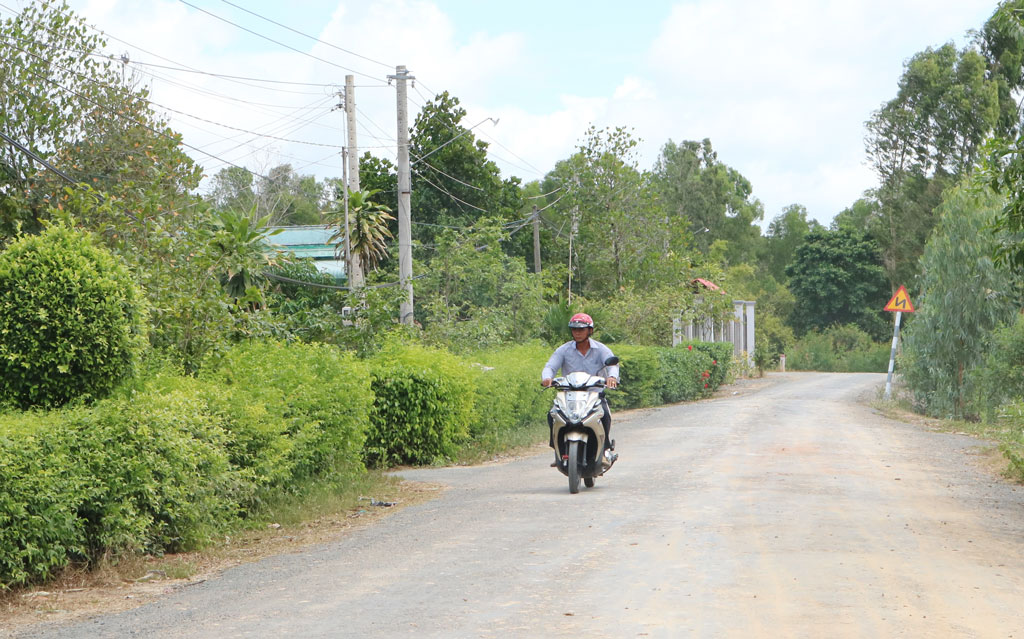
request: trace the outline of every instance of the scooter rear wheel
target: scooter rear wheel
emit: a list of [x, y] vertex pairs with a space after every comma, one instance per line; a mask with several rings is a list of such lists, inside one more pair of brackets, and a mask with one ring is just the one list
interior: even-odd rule
[[588, 488], [592, 488], [595, 484], [595, 479], [592, 477], [587, 477], [583, 479], [584, 485]]
[[570, 441], [568, 447], [568, 472], [569, 490], [571, 494], [575, 494], [579, 492], [580, 477], [579, 456], [579, 441]]

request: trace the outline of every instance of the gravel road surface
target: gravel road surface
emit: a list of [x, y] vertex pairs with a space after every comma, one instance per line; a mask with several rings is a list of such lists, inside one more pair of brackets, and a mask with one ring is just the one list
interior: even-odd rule
[[154, 637], [227, 639], [239, 637], [964, 637], [1024, 639], [1024, 490], [990, 477], [976, 464], [978, 440], [933, 432], [882, 417], [867, 404], [885, 383], [885, 375], [788, 373], [727, 387], [720, 398], [626, 414], [613, 427], [621, 459], [595, 487], [570, 496], [565, 477], [549, 467], [549, 453], [485, 466], [402, 471], [407, 479], [448, 485], [435, 501], [409, 507], [335, 542], [231, 569], [215, 579], [184, 588], [141, 608], [65, 626], [42, 625], [24, 629], [16, 636], [31, 639]]

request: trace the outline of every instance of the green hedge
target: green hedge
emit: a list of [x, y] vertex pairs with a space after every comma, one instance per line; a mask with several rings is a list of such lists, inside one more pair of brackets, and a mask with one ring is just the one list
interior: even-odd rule
[[270, 343], [236, 346], [201, 380], [159, 372], [112, 397], [89, 406], [42, 412], [15, 412], [0, 415], [0, 588], [41, 581], [72, 560], [84, 561], [125, 552], [158, 553], [196, 548], [230, 529], [271, 491], [288, 491], [309, 480], [344, 479], [363, 472], [362, 451], [372, 400], [367, 365], [331, 347]]
[[280, 489], [312, 477], [351, 475], [364, 472], [361, 455], [365, 441], [368, 417], [374, 400], [368, 367], [362, 362], [332, 346], [267, 341], [244, 344], [233, 348], [203, 375], [202, 397], [224, 424], [229, 436], [227, 446], [232, 464], [247, 473], [250, 481], [260, 489]]
[[370, 360], [375, 398], [370, 417], [370, 426], [364, 451], [367, 462], [376, 465], [409, 464], [428, 464], [438, 462], [455, 454], [459, 443], [468, 438], [474, 398], [469, 364], [450, 353], [415, 345], [392, 345]]
[[472, 357], [470, 368], [475, 397], [473, 415], [470, 425], [471, 445], [486, 452], [497, 452], [508, 442], [528, 443], [522, 437], [515, 437], [517, 433], [528, 433], [542, 426], [546, 432], [546, 418], [553, 396], [540, 387], [540, 373], [551, 353], [551, 348], [538, 344], [483, 351]]
[[[432, 463], [457, 455], [462, 444], [495, 451], [519, 434], [543, 428], [552, 395], [539, 390], [539, 375], [551, 348], [535, 345], [487, 351], [466, 359], [420, 346], [392, 345], [366, 363], [329, 346], [261, 342], [239, 345], [205, 367], [199, 379], [159, 370], [93, 405], [42, 412], [8, 412], [0, 417], [0, 589], [44, 580], [69, 562], [125, 552], [159, 553], [198, 547], [231, 529], [265, 498], [323, 479], [342, 480], [365, 471], [364, 460], [375, 464]], [[622, 388], [607, 394], [617, 410], [694, 399], [713, 390], [728, 375], [729, 345], [690, 344], [675, 348], [615, 346], [621, 361]]]
[[609, 405], [614, 409], [623, 409], [645, 407], [674, 402], [687, 401], [709, 395], [725, 381], [731, 364], [732, 345], [728, 343], [714, 343], [694, 342], [679, 345], [675, 348], [615, 345], [614, 352], [620, 359], [621, 389], [608, 392]]

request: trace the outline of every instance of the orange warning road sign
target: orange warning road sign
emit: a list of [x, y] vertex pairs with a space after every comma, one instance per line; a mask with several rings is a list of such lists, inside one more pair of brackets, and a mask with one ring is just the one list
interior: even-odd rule
[[884, 311], [913, 313], [915, 309], [904, 286], [901, 285], [893, 297], [884, 308]]

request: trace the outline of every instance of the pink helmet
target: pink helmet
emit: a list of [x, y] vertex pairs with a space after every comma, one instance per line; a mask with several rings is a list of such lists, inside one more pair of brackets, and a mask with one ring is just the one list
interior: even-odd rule
[[573, 315], [569, 322], [568, 326], [571, 328], [594, 328], [594, 323], [591, 317], [585, 313], [578, 313]]

